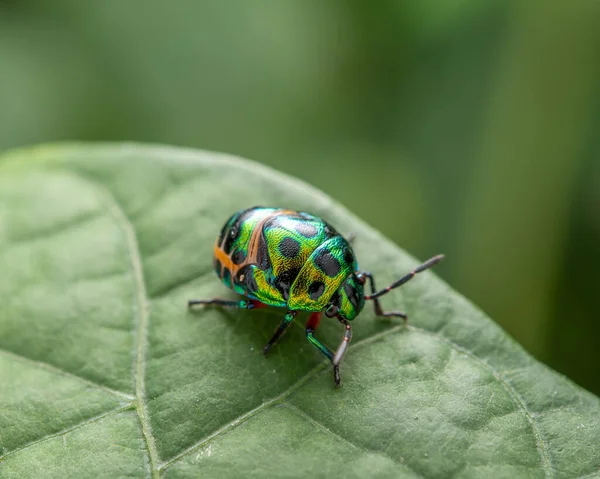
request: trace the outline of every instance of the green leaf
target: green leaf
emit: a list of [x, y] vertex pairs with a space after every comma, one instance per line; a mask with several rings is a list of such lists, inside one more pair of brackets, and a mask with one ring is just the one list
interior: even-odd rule
[[[124, 144], [45, 146], [8, 153], [0, 162], [0, 477], [296, 477], [300, 476], [355, 477], [571, 477], [598, 473], [600, 466], [600, 400], [533, 359], [488, 318], [429, 271], [382, 299], [385, 308], [407, 310], [410, 326], [375, 318], [369, 306], [354, 323], [354, 339], [341, 371], [344, 387], [333, 388], [331, 369], [305, 339], [303, 325], [298, 320], [267, 360], [260, 351], [283, 315], [282, 310], [224, 311], [212, 307], [188, 313], [185, 302], [190, 298], [233, 297], [212, 272], [212, 244], [224, 220], [235, 210], [258, 203], [308, 210], [326, 218], [344, 233], [356, 233], [355, 250], [363, 269], [373, 272], [382, 286], [418, 264], [412, 258], [321, 193], [300, 182], [250, 162], [212, 153]], [[318, 333], [325, 342], [334, 345], [342, 338], [341, 326], [333, 320], [324, 320]]]

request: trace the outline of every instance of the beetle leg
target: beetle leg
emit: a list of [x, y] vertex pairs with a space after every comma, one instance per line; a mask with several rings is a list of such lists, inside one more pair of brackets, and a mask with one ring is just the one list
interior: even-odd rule
[[188, 300], [188, 308], [198, 305], [215, 305], [223, 307], [235, 308], [244, 309], [253, 309], [267, 307], [267, 305], [259, 301], [255, 300], [245, 300], [245, 299], [237, 301], [231, 300], [226, 300], [215, 298], [216, 299], [204, 300]]
[[332, 361], [334, 357], [334, 353], [330, 349], [314, 336], [314, 333], [320, 322], [321, 316], [321, 312], [313, 312], [310, 316], [307, 322], [305, 331], [308, 340], [312, 344], [324, 355], [331, 361]]
[[[314, 330], [318, 327], [321, 317], [321, 312], [316, 312], [311, 314], [306, 325], [306, 335], [308, 340], [312, 344], [325, 356], [331, 361], [333, 365], [334, 381], [337, 387], [340, 385], [339, 363], [340, 362], [347, 347], [349, 341], [344, 340], [335, 354], [324, 344], [314, 336]], [[341, 355], [336, 363], [335, 359], [338, 354]], [[350, 339], [351, 337], [351, 331], [350, 333]]]
[[338, 317], [339, 320], [345, 327], [344, 335], [340, 344], [332, 360], [334, 367], [338, 367], [344, 356], [347, 350], [349, 344], [352, 338], [352, 329], [350, 323], [345, 318]]
[[[390, 317], [400, 317], [406, 322], [408, 318], [406, 314], [402, 312], [398, 311], [383, 311], [379, 300], [377, 297], [373, 299], [374, 309], [377, 316]], [[376, 289], [375, 282], [374, 278], [372, 274], [368, 272], [361, 272], [358, 274], [359, 280], [364, 281], [364, 278], [368, 278], [370, 283], [371, 291], [372, 295], [376, 293]], [[365, 295], [365, 299], [369, 299], [369, 297]]]
[[275, 331], [272, 337], [268, 342], [263, 349], [263, 354], [266, 356], [271, 348], [277, 341], [286, 331], [290, 325], [292, 321], [297, 314], [297, 311], [292, 310], [288, 310], [286, 315], [281, 322]]

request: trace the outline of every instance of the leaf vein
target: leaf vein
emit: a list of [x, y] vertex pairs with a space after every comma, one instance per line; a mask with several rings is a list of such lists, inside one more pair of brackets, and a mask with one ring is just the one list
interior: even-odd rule
[[210, 442], [242, 424], [255, 415], [268, 408], [276, 404], [283, 402], [287, 397], [311, 378], [319, 373], [328, 363], [324, 361], [311, 370], [300, 379], [279, 395], [244, 413], [191, 446], [186, 449], [161, 465], [159, 469], [163, 471], [184, 457], [203, 447]]
[[[320, 364], [316, 366], [308, 372], [292, 385], [277, 396], [263, 403], [257, 407], [241, 415], [186, 449], [161, 465], [159, 470], [163, 471], [179, 460], [209, 443], [214, 439], [242, 424], [248, 419], [275, 404], [281, 403], [296, 390], [313, 377], [322, 371], [330, 363], [324, 359]], [[355, 343], [353, 349], [375, 341], [389, 334], [392, 334], [405, 327], [404, 325], [399, 325], [365, 338]]]
[[[523, 398], [505, 378], [492, 366], [467, 349], [444, 337], [438, 333], [410, 325], [398, 325], [364, 338], [353, 345], [354, 350], [399, 332], [406, 328], [411, 330], [429, 335], [447, 344], [457, 351], [466, 355], [492, 373], [494, 377], [505, 389], [515, 404], [523, 413], [530, 424], [535, 438], [538, 452], [546, 477], [550, 478], [554, 476], [554, 472], [550, 456], [548, 451], [549, 447], [545, 439], [534, 420], [533, 414], [529, 411]], [[160, 466], [160, 470], [163, 471], [181, 459], [245, 422], [253, 416], [276, 404], [281, 403], [297, 389], [325, 368], [327, 361], [323, 361], [286, 390], [277, 396], [240, 416], [185, 450]]]
[[[408, 464], [404, 464], [398, 461], [384, 452], [376, 450], [370, 450], [354, 443], [348, 439], [341, 436], [304, 412], [296, 406], [287, 402], [282, 406], [291, 410], [299, 416], [314, 426], [323, 431], [327, 434], [335, 438], [336, 440], [341, 441], [362, 452], [368, 454], [379, 454], [388, 459], [397, 465], [410, 467]], [[417, 474], [419, 473], [413, 469], [410, 469]]]
[[111, 192], [103, 185], [99, 184], [92, 179], [79, 175], [86, 181], [94, 187], [106, 205], [109, 212], [122, 229], [126, 239], [135, 289], [136, 340], [134, 366], [133, 371], [136, 395], [136, 410], [140, 423], [149, 458], [151, 476], [157, 478], [161, 476], [158, 469], [159, 457], [155, 439], [152, 433], [145, 393], [145, 375], [146, 357], [148, 344], [149, 300], [147, 293], [141, 257], [135, 229], [122, 207], [118, 203]]
[[0, 353], [10, 358], [10, 359], [43, 369], [54, 374], [72, 379], [83, 383], [88, 386], [100, 389], [110, 394], [130, 401], [134, 399], [134, 396], [125, 392], [113, 389], [68, 371], [46, 362], [30, 358], [18, 353], [0, 347]]
[[53, 226], [51, 228], [39, 230], [23, 236], [10, 238], [10, 241], [3, 248], [4, 254], [11, 249], [25, 246], [42, 241], [47, 241], [52, 238], [68, 233], [76, 229], [88, 225], [88, 224], [101, 218], [101, 212], [95, 211], [90, 211], [76, 216]]
[[447, 344], [457, 351], [466, 355], [471, 359], [492, 373], [494, 377], [505, 389], [515, 404], [523, 413], [530, 424], [534, 436], [536, 440], [536, 444], [541, 463], [547, 478], [554, 478], [554, 470], [548, 444], [540, 429], [535, 421], [533, 414], [529, 410], [524, 399], [512, 385], [500, 372], [487, 362], [477, 356], [472, 352], [438, 333], [432, 332], [423, 328], [407, 325], [406, 327], [415, 331], [430, 335]]
[[90, 424], [94, 423], [111, 416], [135, 408], [135, 402], [132, 402], [124, 406], [106, 412], [88, 419], [56, 433], [50, 434], [30, 442], [18, 448], [9, 451], [5, 454], [0, 456], [0, 463], [7, 457], [41, 443], [45, 442], [54, 438], [63, 436], [75, 430]]

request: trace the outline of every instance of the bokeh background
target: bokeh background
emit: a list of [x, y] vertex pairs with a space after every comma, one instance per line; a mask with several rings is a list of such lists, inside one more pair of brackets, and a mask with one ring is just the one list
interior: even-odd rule
[[448, 255], [435, 271], [485, 310], [533, 354], [588, 389], [600, 394], [600, 3], [596, 1], [450, 0], [329, 0], [130, 1], [0, 0], [0, 150], [42, 142], [61, 140], [129, 140], [166, 143], [228, 152], [257, 160], [305, 180], [324, 190], [413, 254], [423, 259], [441, 251]]

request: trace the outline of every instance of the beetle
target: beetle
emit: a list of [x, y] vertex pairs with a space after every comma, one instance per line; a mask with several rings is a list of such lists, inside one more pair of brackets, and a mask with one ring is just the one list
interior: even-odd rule
[[[214, 305], [230, 308], [253, 309], [269, 306], [288, 308], [286, 314], [263, 350], [265, 356], [288, 328], [299, 311], [311, 312], [305, 330], [307, 340], [332, 362], [335, 386], [340, 386], [339, 366], [345, 354], [352, 337], [351, 321], [359, 314], [368, 300], [373, 301], [376, 316], [401, 318], [406, 322], [407, 314], [397, 311], [383, 311], [379, 298], [410, 280], [418, 273], [430, 268], [443, 259], [443, 255], [434, 256], [382, 290], [377, 291], [373, 274], [360, 270], [351, 244], [328, 223], [321, 218], [305, 212], [257, 206], [235, 212], [223, 226], [214, 246], [214, 270], [226, 286], [247, 298], [238, 301], [220, 299], [188, 300], [188, 308], [200, 305]], [[335, 353], [314, 336], [323, 312], [327, 317], [337, 318], [344, 327], [343, 338]], [[368, 280], [371, 294], [364, 294], [364, 287]]]

